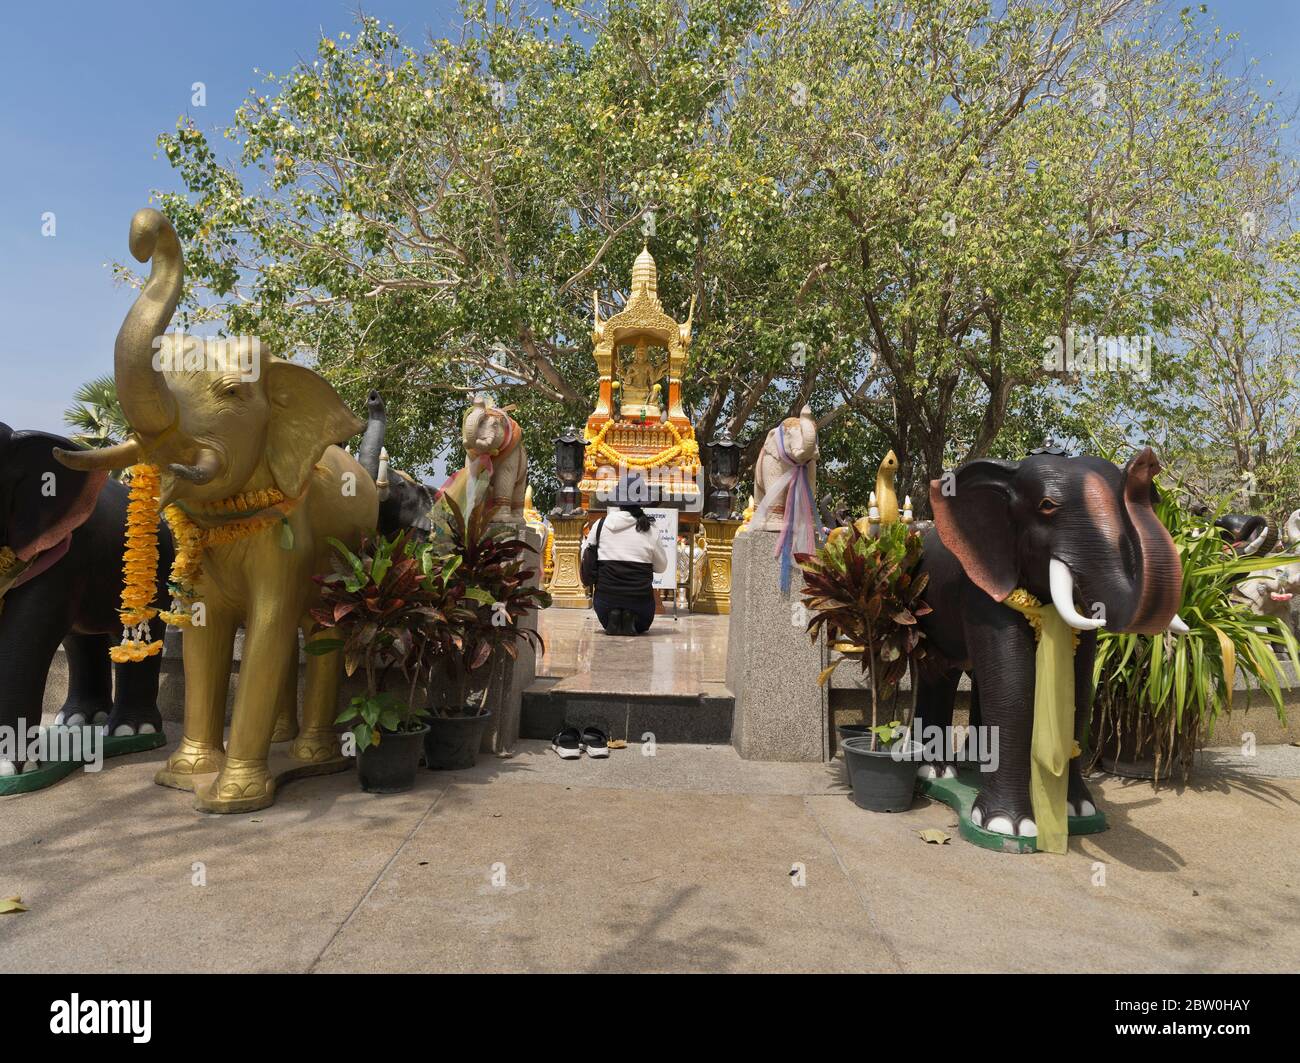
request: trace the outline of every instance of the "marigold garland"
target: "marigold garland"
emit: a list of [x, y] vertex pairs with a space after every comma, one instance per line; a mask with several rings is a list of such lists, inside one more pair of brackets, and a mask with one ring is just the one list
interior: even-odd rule
[[286, 514], [292, 507], [282, 492], [275, 488], [246, 492], [198, 507], [200, 513], [217, 517], [235, 516], [244, 517], [209, 528], [200, 527], [180, 505], [169, 505], [164, 514], [175, 541], [175, 554], [168, 580], [172, 608], [160, 611], [153, 608], [158, 560], [157, 530], [159, 515], [160, 473], [155, 466], [141, 464], [128, 470], [130, 478], [121, 618], [124, 626], [122, 643], [109, 651], [114, 662], [141, 661], [162, 651], [162, 640], [148, 642], [148, 623], [155, 615], [176, 628], [191, 624], [197, 583], [202, 573], [202, 554], [208, 547], [232, 543], [278, 523], [283, 526], [282, 541], [293, 542]]
[[171, 610], [159, 614], [170, 625], [180, 627], [191, 623], [193, 602], [196, 596], [195, 587], [202, 571], [202, 552], [204, 548], [204, 537], [202, 532], [176, 505], [169, 505], [164, 515], [172, 532], [176, 551], [168, 582], [172, 598]]
[[160, 480], [158, 471], [153, 465], [142, 464], [131, 467], [126, 526], [120, 618], [123, 625], [122, 642], [110, 650], [111, 660], [120, 663], [139, 661], [162, 651], [162, 641], [149, 641], [149, 623], [158, 613], [152, 606], [156, 591], [156, 575], [159, 555], [157, 537]]
[[594, 437], [587, 442], [597, 462], [603, 458], [608, 462], [630, 468], [653, 468], [676, 463], [678, 458], [684, 458], [683, 465], [697, 464], [699, 455], [698, 445], [692, 436], [685, 436], [671, 420], [663, 423], [675, 440], [675, 445], [650, 457], [640, 458], [626, 455], [605, 442], [605, 437], [616, 422], [611, 420], [604, 423]]

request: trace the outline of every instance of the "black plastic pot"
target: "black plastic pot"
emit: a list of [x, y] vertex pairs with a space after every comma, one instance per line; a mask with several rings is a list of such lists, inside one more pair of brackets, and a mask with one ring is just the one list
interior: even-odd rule
[[428, 731], [427, 726], [420, 730], [407, 732], [382, 732], [379, 744], [369, 746], [358, 755], [358, 775], [362, 789], [367, 792], [383, 794], [404, 792], [414, 787], [422, 747]]
[[864, 736], [870, 737], [871, 731], [869, 724], [864, 723], [862, 724], [847, 724], [837, 725], [836, 729], [840, 745], [846, 740], [850, 738]]
[[906, 811], [912, 805], [921, 749], [916, 743], [909, 743], [899, 750], [871, 750], [871, 736], [847, 737], [841, 744], [854, 801], [859, 807], [876, 812]]
[[424, 753], [426, 764], [431, 770], [454, 770], [474, 767], [484, 730], [492, 715], [489, 711], [477, 716], [438, 716], [428, 719], [429, 730], [424, 739]]

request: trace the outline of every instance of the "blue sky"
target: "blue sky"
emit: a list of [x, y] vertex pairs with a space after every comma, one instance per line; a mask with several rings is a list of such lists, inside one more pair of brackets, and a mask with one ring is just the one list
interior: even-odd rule
[[[191, 85], [197, 80], [206, 83], [207, 108], [192, 111], [206, 130], [221, 130], [258, 77], [253, 70], [282, 72], [313, 52], [322, 30], [334, 36], [352, 23], [357, 0], [221, 0], [217, 2], [57, 2], [9, 4], [3, 23], [6, 48], [0, 78], [0, 230], [5, 254], [0, 259], [0, 419], [14, 427], [62, 431], [62, 413], [79, 383], [111, 370], [112, 342], [133, 294], [114, 285], [108, 263], [125, 258], [128, 220], [154, 188], [176, 188], [173, 173], [155, 147], [156, 136], [190, 108]], [[1225, 29], [1242, 33], [1244, 52], [1260, 59], [1259, 71], [1293, 94], [1300, 92], [1300, 0], [1233, 0], [1211, 6]], [[409, 42], [452, 33], [460, 22], [454, 0], [370, 0], [364, 10], [394, 23]], [[55, 213], [56, 236], [42, 237], [42, 215]]]

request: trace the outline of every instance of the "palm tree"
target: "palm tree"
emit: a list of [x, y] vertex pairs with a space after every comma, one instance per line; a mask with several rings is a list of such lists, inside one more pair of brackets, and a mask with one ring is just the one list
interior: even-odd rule
[[90, 448], [102, 448], [124, 441], [131, 431], [118, 400], [113, 376], [107, 375], [87, 382], [80, 387], [74, 397], [74, 404], [64, 411], [64, 422], [75, 431], [72, 437], [75, 442]]

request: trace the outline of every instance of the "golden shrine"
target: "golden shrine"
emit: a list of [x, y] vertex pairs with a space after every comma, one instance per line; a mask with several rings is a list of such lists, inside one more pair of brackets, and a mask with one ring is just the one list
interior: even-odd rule
[[[642, 249], [633, 266], [630, 295], [620, 312], [601, 320], [599, 294], [593, 292], [594, 326], [592, 336], [599, 377], [598, 403], [585, 424], [586, 462], [580, 489], [585, 507], [590, 507], [593, 492], [616, 492], [620, 472], [641, 471], [651, 484], [659, 483], [678, 493], [689, 509], [699, 494], [700, 455], [693, 428], [682, 409], [682, 379], [689, 353], [694, 302], [693, 297], [686, 321], [679, 324], [662, 306], [657, 291], [657, 266], [647, 247]], [[662, 383], [667, 378], [666, 408]]]
[[588, 608], [589, 600], [578, 573], [583, 532], [607, 499], [621, 495], [619, 477], [639, 471], [652, 495], [681, 502], [679, 528], [687, 548], [685, 579], [679, 569], [679, 589], [685, 588], [692, 612], [723, 614], [730, 612], [732, 539], [740, 522], [701, 516], [702, 483], [700, 451], [693, 428], [682, 409], [682, 381], [689, 354], [694, 298], [682, 324], [665, 312], [657, 293], [657, 266], [645, 246], [633, 264], [630, 295], [620, 312], [601, 320], [599, 293], [593, 293], [594, 323], [592, 337], [599, 378], [597, 403], [584, 428], [585, 464], [578, 486], [582, 507], [569, 516], [553, 516], [553, 566], [548, 586], [556, 608]]

